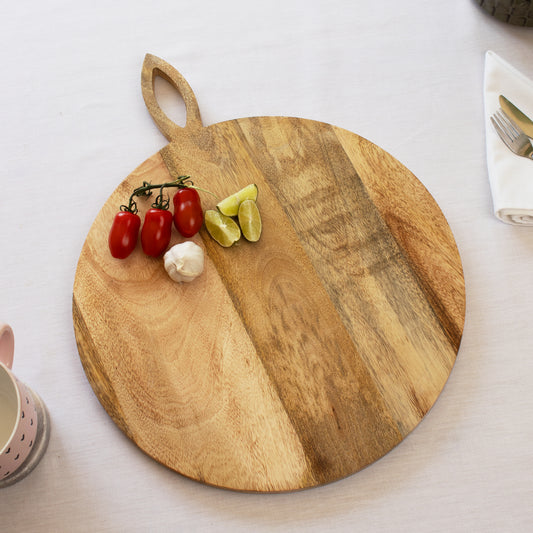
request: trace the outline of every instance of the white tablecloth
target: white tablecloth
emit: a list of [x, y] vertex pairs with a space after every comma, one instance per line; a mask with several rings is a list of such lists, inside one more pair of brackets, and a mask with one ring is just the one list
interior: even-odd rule
[[[487, 174], [482, 100], [484, 55], [489, 48], [533, 78], [533, 29], [508, 26], [485, 14], [473, 0], [291, 1], [260, 2], [230, 1], [178, 2], [29, 0], [2, 4], [0, 111], [1, 136], [0, 247], [0, 318], [12, 324], [16, 337], [15, 373], [44, 397], [53, 419], [49, 450], [38, 468], [19, 484], [0, 490], [0, 531], [5, 532], [287, 531], [444, 532], [530, 532], [533, 515], [533, 312], [533, 228], [507, 226], [493, 217]], [[188, 480], [151, 460], [124, 436], [105, 413], [87, 381], [77, 353], [71, 316], [71, 297], [77, 259], [93, 218], [113, 190], [136, 166], [167, 144], [145, 108], [140, 89], [140, 69], [146, 52], [158, 55], [176, 67], [189, 81], [197, 97], [205, 125], [239, 117], [259, 115], [292, 115], [331, 123], [362, 135], [385, 149], [414, 172], [438, 202], [450, 224], [462, 257], [467, 291], [466, 325], [457, 361], [441, 397], [420, 425], [395, 449], [369, 468], [336, 483], [303, 492], [273, 495], [244, 494], [216, 489]], [[160, 103], [178, 121], [183, 120], [183, 106], [159, 83]]]

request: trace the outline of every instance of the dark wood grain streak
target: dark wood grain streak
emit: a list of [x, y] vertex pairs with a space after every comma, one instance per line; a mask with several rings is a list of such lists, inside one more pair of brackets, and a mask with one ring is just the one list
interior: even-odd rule
[[[259, 167], [268, 168], [268, 178], [299, 236], [303, 246], [359, 351], [368, 358], [370, 368], [379, 368], [376, 378], [385, 397], [390, 397], [391, 406], [397, 404], [398, 395], [403, 395], [412, 412], [411, 422], [406, 422], [406, 412], [397, 413], [396, 419], [404, 434], [408, 433], [433, 403], [442, 387], [442, 376], [449, 374], [457, 350], [445, 338], [446, 330], [420, 282], [419, 272], [413, 269], [409, 256], [391, 232], [382, 215], [369, 196], [367, 188], [340, 144], [333, 127], [310, 121], [268, 118], [269, 128], [259, 119], [241, 120], [239, 125], [248, 132], [247, 141], [261, 149], [253, 150]], [[421, 377], [427, 381], [427, 376], [416, 374], [423, 365], [423, 357], [429, 347], [442, 352], [430, 397], [421, 402], [412, 395], [410, 383]], [[407, 362], [395, 346], [395, 340], [389, 342], [391, 322], [381, 317], [381, 302], [389, 308], [389, 316], [394, 316], [411, 346]], [[319, 161], [320, 174], [300, 171], [307, 168], [305, 161]], [[395, 176], [405, 184], [405, 176], [411, 179], [408, 170], [401, 167]], [[417, 353], [421, 364], [409, 368], [411, 360]], [[278, 152], [274, 142], [282, 135], [286, 135]], [[307, 190], [309, 194], [294, 198], [294, 190]], [[389, 375], [396, 373], [394, 379], [380, 380], [379, 375]], [[377, 362], [377, 358], [384, 361], [383, 369]], [[434, 246], [433, 254], [440, 253]]]

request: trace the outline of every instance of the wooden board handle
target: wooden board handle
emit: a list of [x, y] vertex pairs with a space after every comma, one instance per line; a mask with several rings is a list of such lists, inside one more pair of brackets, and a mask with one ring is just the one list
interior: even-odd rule
[[[195, 96], [190, 86], [183, 76], [173, 67], [169, 64], [156, 56], [147, 53], [142, 66], [141, 84], [143, 97], [148, 110], [159, 129], [170, 142], [174, 141], [185, 129], [189, 132], [202, 127], [202, 123], [198, 104]], [[178, 126], [164, 113], [157, 102], [154, 90], [154, 84], [156, 76], [160, 76], [171, 84], [179, 93], [184, 101], [186, 109], [186, 123], [185, 127]]]

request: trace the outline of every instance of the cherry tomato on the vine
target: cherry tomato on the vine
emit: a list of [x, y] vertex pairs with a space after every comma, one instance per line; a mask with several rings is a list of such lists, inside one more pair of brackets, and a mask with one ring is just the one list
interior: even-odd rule
[[158, 257], [164, 252], [169, 244], [171, 238], [172, 220], [172, 213], [166, 209], [151, 208], [146, 212], [141, 234], [141, 242], [144, 253], [152, 257]]
[[141, 220], [137, 214], [129, 211], [119, 211], [115, 217], [110, 232], [108, 240], [109, 247], [111, 254], [114, 258], [123, 259], [129, 256], [136, 246]]
[[201, 228], [203, 221], [203, 213], [198, 192], [195, 188], [179, 188], [173, 198], [174, 208], [174, 223], [176, 228], [183, 237], [189, 238], [195, 235]]

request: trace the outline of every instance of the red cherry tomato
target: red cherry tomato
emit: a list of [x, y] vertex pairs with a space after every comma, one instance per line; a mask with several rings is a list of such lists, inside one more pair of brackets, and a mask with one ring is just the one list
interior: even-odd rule
[[108, 240], [109, 247], [111, 254], [114, 258], [123, 259], [129, 256], [135, 247], [137, 242], [141, 220], [138, 215], [128, 211], [120, 211], [115, 217], [111, 228]]
[[201, 228], [203, 221], [203, 213], [199, 195], [196, 189], [190, 188], [180, 188], [173, 197], [174, 209], [174, 223], [176, 228], [182, 236], [188, 238], [194, 236]]
[[172, 212], [163, 209], [151, 208], [146, 213], [143, 226], [141, 232], [141, 242], [143, 250], [146, 254], [152, 257], [159, 257], [166, 249], [170, 241], [172, 225]]

